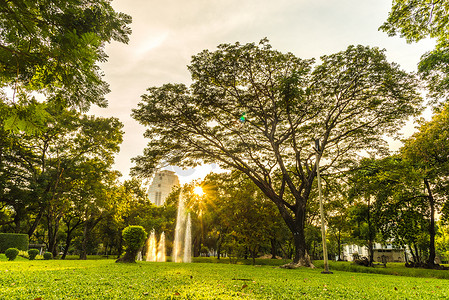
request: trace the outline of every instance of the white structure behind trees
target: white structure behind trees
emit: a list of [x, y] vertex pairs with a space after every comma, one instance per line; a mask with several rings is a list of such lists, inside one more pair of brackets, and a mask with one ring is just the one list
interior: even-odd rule
[[155, 174], [152, 182], [149, 187], [148, 191], [148, 195], [151, 202], [157, 206], [161, 206], [165, 204], [165, 200], [175, 186], [179, 186], [179, 181], [178, 177], [174, 171], [163, 170]]
[[[406, 262], [406, 252], [404, 249], [395, 247], [391, 244], [383, 245], [379, 243], [375, 243], [374, 248], [374, 262]], [[352, 261], [354, 260], [354, 256], [363, 257], [369, 257], [368, 248], [365, 246], [361, 246], [353, 244], [347, 244], [343, 246], [342, 256], [343, 260]]]

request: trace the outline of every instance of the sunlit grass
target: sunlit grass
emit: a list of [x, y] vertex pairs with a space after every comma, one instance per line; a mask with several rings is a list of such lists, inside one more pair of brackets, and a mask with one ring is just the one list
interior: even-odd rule
[[333, 275], [321, 274], [321, 269], [309, 269], [303, 268], [290, 270], [268, 265], [260, 266], [225, 264], [201, 263], [184, 264], [139, 262], [135, 264], [116, 264], [113, 259], [80, 261], [76, 260], [49, 260], [0, 262], [1, 299], [86, 299], [239, 299], [324, 299], [328, 298], [349, 299], [445, 299], [449, 290], [449, 281], [442, 279], [408, 277], [335, 271]]

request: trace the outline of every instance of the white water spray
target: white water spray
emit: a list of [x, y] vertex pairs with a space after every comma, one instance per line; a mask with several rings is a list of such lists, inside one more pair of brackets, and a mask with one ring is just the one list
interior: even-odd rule
[[164, 262], [166, 261], [165, 248], [165, 234], [166, 233], [162, 232], [160, 238], [158, 246], [157, 255], [157, 262]]
[[192, 261], [191, 248], [192, 245], [191, 240], [191, 220], [190, 213], [188, 213], [187, 218], [185, 233], [185, 237], [184, 250], [183, 262], [189, 263]]
[[175, 233], [175, 237], [173, 247], [172, 262], [191, 262], [191, 227], [190, 214], [187, 215], [187, 222], [186, 219], [186, 213], [184, 200], [181, 193], [179, 197], [178, 209], [177, 216]]
[[161, 236], [158, 246], [157, 243], [155, 232], [155, 229], [154, 231], [153, 229], [146, 243], [147, 252], [146, 255], [146, 261], [155, 262], [164, 262], [165, 260], [165, 234], [163, 233], [162, 232]]

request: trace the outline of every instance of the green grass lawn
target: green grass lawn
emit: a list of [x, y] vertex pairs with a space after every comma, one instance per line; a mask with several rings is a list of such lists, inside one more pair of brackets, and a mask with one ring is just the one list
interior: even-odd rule
[[135, 264], [116, 264], [113, 259], [80, 261], [76, 260], [40, 260], [30, 261], [22, 259], [11, 262], [1, 259], [0, 264], [0, 299], [174, 299], [346, 299], [449, 299], [449, 283], [448, 279], [424, 278], [339, 271], [334, 270], [334, 274], [330, 275], [321, 274], [321, 268], [311, 269], [302, 268], [293, 270], [283, 269], [268, 264], [257, 266], [232, 264], [198, 263], [184, 264], [139, 262]]

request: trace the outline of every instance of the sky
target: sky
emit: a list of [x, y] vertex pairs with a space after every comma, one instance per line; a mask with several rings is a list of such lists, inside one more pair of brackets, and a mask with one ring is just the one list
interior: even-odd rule
[[[131, 117], [132, 108], [136, 108], [147, 88], [168, 83], [191, 83], [190, 75], [187, 69], [192, 56], [205, 49], [214, 50], [221, 43], [257, 43], [266, 36], [274, 49], [283, 52], [291, 52], [301, 58], [316, 58], [344, 50], [350, 45], [368, 45], [386, 49], [387, 60], [398, 63], [405, 71], [415, 72], [420, 56], [433, 48], [433, 41], [427, 40], [408, 45], [405, 40], [398, 37], [390, 37], [385, 33], [378, 30], [387, 17], [391, 7], [391, 0], [194, 0], [113, 0], [112, 5], [115, 10], [131, 15], [133, 19], [131, 26], [133, 32], [127, 45], [116, 42], [107, 45], [106, 51], [109, 56], [108, 62], [101, 65], [106, 80], [110, 85], [111, 93], [107, 94], [108, 108], [92, 108], [90, 113], [98, 116], [117, 117], [124, 125], [124, 139], [114, 167], [123, 174], [123, 179], [129, 179], [129, 171], [132, 166], [131, 158], [142, 154], [147, 142], [143, 136], [145, 128]], [[182, 170], [176, 167], [167, 168], [177, 173], [182, 184], [206, 175], [208, 172], [220, 170], [214, 165], [187, 170]], [[409, 136], [414, 127], [411, 123], [402, 131]], [[392, 148], [398, 148], [401, 142], [397, 141], [390, 144]]]

